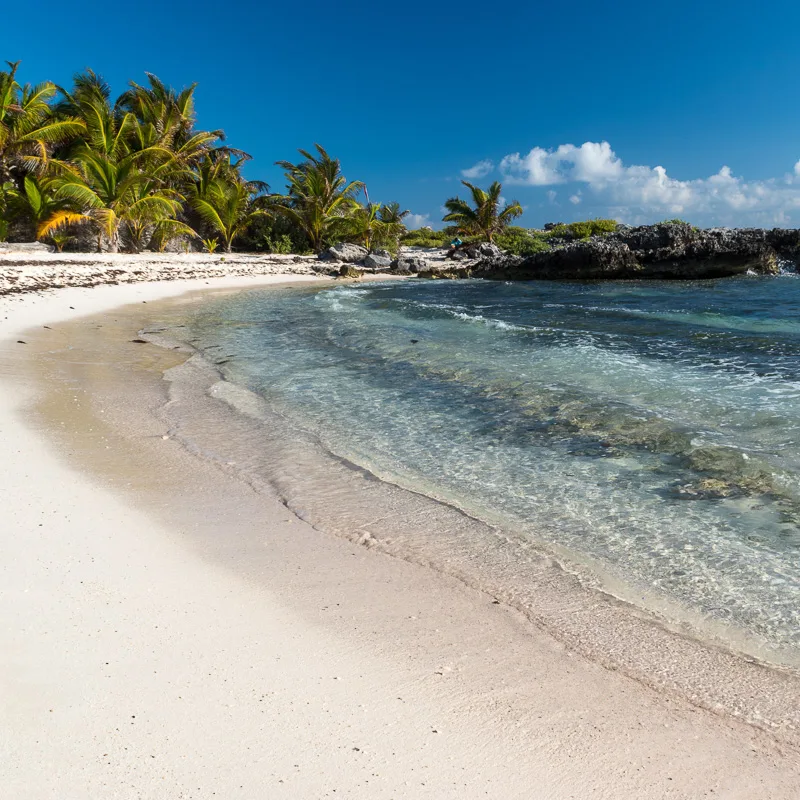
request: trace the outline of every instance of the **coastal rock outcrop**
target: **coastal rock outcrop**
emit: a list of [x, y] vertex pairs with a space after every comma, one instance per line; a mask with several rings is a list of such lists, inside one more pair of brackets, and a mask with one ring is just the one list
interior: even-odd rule
[[523, 257], [503, 255], [481, 259], [472, 269], [472, 275], [479, 277], [526, 280], [539, 279], [657, 278], [689, 279], [722, 277], [745, 273], [751, 270], [761, 274], [776, 274], [779, 270], [779, 259], [795, 259], [800, 252], [800, 230], [727, 229], [723, 228], [699, 229], [685, 223], [663, 223], [655, 225], [634, 227], [622, 226], [614, 233], [573, 241], [566, 240], [554, 241], [550, 249]]
[[496, 244], [488, 242], [482, 242], [462, 249], [468, 258], [498, 258], [503, 255], [503, 252]]
[[402, 274], [423, 272], [429, 269], [428, 263], [424, 258], [417, 256], [401, 256], [393, 261], [391, 265], [394, 271]]
[[387, 269], [391, 267], [392, 263], [391, 257], [388, 253], [385, 255], [377, 252], [368, 254], [362, 261], [363, 266], [373, 269]]
[[345, 242], [334, 245], [321, 253], [320, 252], [319, 259], [326, 260], [338, 261], [346, 263], [358, 263], [363, 261], [368, 255], [368, 250], [360, 245]]

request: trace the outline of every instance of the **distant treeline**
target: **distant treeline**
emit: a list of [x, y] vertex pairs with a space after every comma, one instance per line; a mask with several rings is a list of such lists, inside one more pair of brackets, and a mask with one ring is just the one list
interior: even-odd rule
[[265, 183], [244, 178], [241, 168], [251, 156], [226, 142], [223, 131], [197, 129], [193, 85], [178, 92], [148, 73], [145, 85], [134, 84], [114, 100], [107, 83], [92, 70], [76, 75], [68, 89], [48, 81], [34, 86], [18, 83], [18, 61], [0, 73], [0, 241], [44, 241], [58, 248], [140, 251], [144, 250], [237, 248], [275, 252], [317, 251], [340, 240], [356, 241], [369, 248], [395, 245], [405, 229], [400, 205], [359, 202], [364, 184], [344, 179], [339, 162], [317, 144], [313, 152], [302, 151], [300, 163], [278, 162], [286, 171], [286, 193], [271, 193]]
[[[115, 100], [107, 83], [91, 69], [76, 75], [67, 89], [49, 81], [33, 86], [17, 81], [19, 62], [0, 72], [0, 241], [43, 241], [58, 249], [125, 251], [222, 249], [286, 253], [318, 252], [342, 240], [395, 252], [401, 243], [444, 247], [454, 238], [494, 241], [505, 249], [522, 254], [547, 247], [546, 240], [558, 233], [533, 231], [509, 225], [523, 210], [517, 201], [501, 206], [501, 185], [495, 181], [486, 191], [464, 181], [471, 203], [455, 196], [446, 200], [445, 231], [407, 230], [403, 220], [409, 215], [398, 203], [370, 203], [364, 183], [345, 179], [339, 161], [318, 144], [311, 151], [301, 150], [299, 162], [276, 161], [285, 171], [286, 185], [282, 193], [271, 192], [266, 183], [245, 178], [241, 169], [251, 156], [227, 142], [223, 130], [201, 130], [197, 128], [194, 99], [195, 84], [177, 92], [149, 73], [143, 86], [134, 82]], [[595, 220], [572, 232], [575, 236], [607, 231], [614, 221]]]

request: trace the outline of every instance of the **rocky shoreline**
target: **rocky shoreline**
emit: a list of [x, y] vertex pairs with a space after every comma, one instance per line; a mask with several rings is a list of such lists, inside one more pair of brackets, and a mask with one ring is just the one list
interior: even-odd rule
[[582, 239], [563, 237], [540, 239], [541, 251], [522, 256], [504, 252], [494, 245], [486, 243], [464, 246], [446, 258], [446, 249], [414, 250], [403, 248], [398, 258], [391, 260], [381, 253], [378, 258], [355, 245], [339, 245], [320, 256], [326, 266], [340, 261], [339, 274], [356, 277], [364, 270], [383, 269], [399, 275], [415, 274], [430, 278], [478, 278], [508, 280], [678, 279], [685, 280], [729, 277], [750, 272], [765, 275], [778, 274], [782, 268], [794, 266], [800, 256], [800, 229], [731, 229], [721, 228], [699, 229], [681, 221], [637, 227], [620, 225], [615, 232]]
[[447, 248], [402, 248], [395, 259], [386, 251], [371, 252], [354, 244], [338, 244], [318, 256], [245, 254], [152, 253], [130, 254], [92, 253], [55, 253], [42, 244], [0, 244], [0, 296], [56, 288], [156, 281], [287, 274], [324, 275], [357, 278], [365, 274], [377, 274], [434, 278], [479, 278], [497, 280], [702, 279], [727, 277], [749, 273], [773, 275], [800, 262], [800, 229], [699, 229], [685, 223], [661, 223], [636, 227], [620, 225], [616, 232], [584, 239], [550, 238], [544, 250], [524, 256], [510, 254], [489, 243], [473, 244], [448, 255]]
[[794, 263], [800, 253], [800, 229], [699, 229], [685, 223], [662, 223], [654, 225], [635, 227], [622, 226], [614, 233], [577, 241], [556, 241], [550, 250], [523, 257], [501, 255], [480, 260], [469, 270], [474, 277], [511, 280], [556, 279], [655, 278], [660, 279], [698, 279], [728, 277], [749, 272], [766, 275], [778, 274], [784, 261]]

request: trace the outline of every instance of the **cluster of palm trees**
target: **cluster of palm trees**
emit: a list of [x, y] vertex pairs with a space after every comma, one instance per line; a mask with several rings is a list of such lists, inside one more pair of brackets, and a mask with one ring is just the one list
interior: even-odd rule
[[148, 73], [146, 86], [133, 83], [114, 101], [108, 85], [90, 69], [76, 76], [70, 90], [48, 82], [33, 86], [18, 83], [18, 61], [0, 73], [0, 242], [12, 234], [47, 241], [60, 249], [68, 241], [90, 240], [101, 251], [164, 249], [171, 241], [200, 242], [210, 251], [221, 245], [228, 251], [258, 218], [283, 219], [308, 249], [316, 251], [345, 238], [371, 248], [395, 244], [405, 229], [402, 220], [407, 213], [396, 204], [359, 203], [358, 196], [367, 191], [361, 182], [345, 180], [339, 162], [317, 144], [315, 153], [300, 151], [305, 160], [297, 164], [278, 162], [286, 171], [287, 193], [270, 194], [266, 183], [245, 179], [242, 168], [250, 156], [226, 144], [222, 130], [206, 131], [197, 129], [194, 105], [195, 85], [178, 92]]
[[[371, 203], [364, 183], [345, 180], [340, 163], [318, 144], [313, 151], [300, 150], [301, 162], [279, 161], [287, 181], [285, 193], [270, 193], [266, 183], [246, 179], [241, 169], [251, 156], [226, 144], [223, 131], [197, 129], [194, 102], [195, 84], [178, 92], [148, 73], [146, 85], [134, 83], [114, 101], [109, 86], [92, 70], [76, 75], [69, 90], [48, 81], [32, 87], [17, 81], [18, 63], [7, 62], [7, 69], [0, 72], [0, 242], [11, 236], [46, 241], [60, 250], [70, 241], [77, 247], [93, 246], [99, 250], [140, 252], [145, 249], [163, 250], [172, 242], [230, 251], [259, 218], [285, 233], [298, 249], [317, 252], [339, 241], [357, 242], [370, 250], [381, 248], [396, 249], [406, 229], [403, 220], [409, 214], [396, 203]], [[523, 211], [518, 202], [501, 207], [501, 185], [495, 182], [487, 192], [465, 181], [475, 207], [457, 197], [447, 200], [445, 222], [452, 222], [460, 233], [490, 241]]]

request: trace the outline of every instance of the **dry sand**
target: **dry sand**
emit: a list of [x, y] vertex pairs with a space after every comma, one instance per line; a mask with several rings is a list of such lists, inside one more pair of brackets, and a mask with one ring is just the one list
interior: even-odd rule
[[38, 243], [22, 245], [0, 243], [0, 295], [67, 287], [91, 287], [104, 284], [238, 277], [251, 277], [281, 274], [314, 275], [314, 268], [320, 266], [315, 256], [207, 253], [172, 254], [166, 253], [118, 254], [104, 253], [53, 253], [45, 246]]
[[[0, 300], [0, 648], [0, 798], [227, 798], [614, 798], [797, 798], [800, 794], [800, 753], [766, 733], [667, 696], [574, 655], [514, 612], [449, 578], [329, 536], [293, 517], [275, 498], [262, 496], [168, 441], [144, 402], [131, 409], [129, 427], [104, 425], [76, 386], [50, 399], [55, 407], [32, 413], [36, 385], [28, 363], [35, 344], [17, 344], [24, 331], [134, 303], [172, 295], [205, 285], [250, 285], [268, 278], [130, 284], [12, 296]], [[47, 417], [64, 429], [44, 437], [40, 421]], [[124, 415], [125, 393], [111, 416]]]

